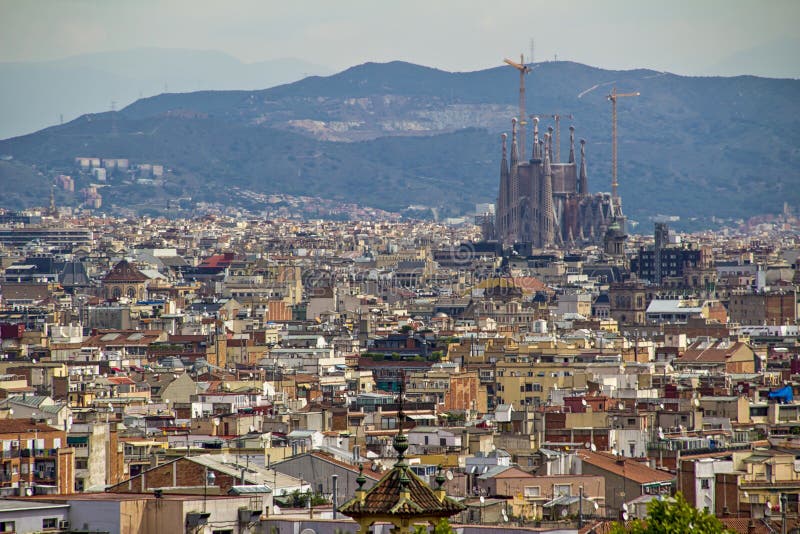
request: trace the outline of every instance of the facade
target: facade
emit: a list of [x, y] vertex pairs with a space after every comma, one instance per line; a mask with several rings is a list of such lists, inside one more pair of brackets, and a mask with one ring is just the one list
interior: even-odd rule
[[728, 302], [730, 321], [744, 325], [778, 325], [795, 324], [798, 318], [797, 292], [793, 289], [785, 290], [763, 291], [758, 292], [750, 291], [738, 291], [731, 294]]
[[148, 278], [125, 260], [122, 260], [105, 276], [102, 282], [103, 288], [103, 293], [106, 300], [117, 300], [122, 297], [126, 297], [132, 300], [142, 300], [146, 299], [145, 284]]
[[33, 493], [50, 492], [54, 490], [59, 493], [73, 493], [75, 476], [74, 467], [74, 450], [68, 446], [65, 431], [27, 419], [1, 419], [0, 424], [0, 444], [2, 444], [2, 454], [0, 458], [0, 493], [7, 495], [18, 495], [30, 488]]

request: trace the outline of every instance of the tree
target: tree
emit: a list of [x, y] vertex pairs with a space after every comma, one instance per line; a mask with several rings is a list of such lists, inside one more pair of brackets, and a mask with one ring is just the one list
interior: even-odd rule
[[636, 520], [627, 526], [615, 522], [610, 534], [682, 534], [686, 533], [707, 534], [727, 534], [732, 532], [724, 527], [722, 523], [713, 515], [706, 510], [700, 511], [687, 502], [680, 492], [672, 499], [653, 499], [647, 504], [648, 516], [643, 520]]
[[435, 534], [455, 534], [447, 519], [443, 517], [434, 527], [432, 531], [429, 531], [427, 525], [415, 525], [414, 530], [414, 534]]

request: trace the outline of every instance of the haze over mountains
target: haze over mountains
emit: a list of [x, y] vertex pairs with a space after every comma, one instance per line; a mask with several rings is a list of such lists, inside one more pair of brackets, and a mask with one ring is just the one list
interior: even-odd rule
[[118, 110], [140, 98], [168, 92], [183, 92], [210, 89], [260, 89], [298, 80], [310, 75], [326, 75], [332, 72], [329, 68], [290, 58], [254, 63], [244, 63], [223, 52], [156, 48], [143, 48], [130, 50], [80, 55], [57, 60], [36, 62], [0, 62], [0, 138], [26, 134], [58, 123], [62, 114], [64, 121], [69, 121], [83, 114], [109, 110], [113, 100]]
[[[54, 172], [70, 173], [76, 156], [117, 157], [163, 164], [172, 170], [161, 186], [144, 186], [114, 177], [103, 191], [105, 207], [116, 203], [152, 209], [155, 200], [181, 196], [237, 203], [231, 185], [254, 191], [324, 196], [396, 211], [422, 204], [445, 214], [467, 213], [476, 203], [494, 201], [497, 191], [501, 131], [510, 131], [510, 118], [516, 115], [518, 74], [508, 66], [467, 73], [452, 73], [400, 62], [361, 65], [328, 77], [313, 77], [264, 90], [212, 91], [146, 97], [115, 113], [96, 113], [29, 135], [0, 142], [0, 154], [14, 157], [0, 168], [0, 180], [6, 187], [3, 206], [42, 204], [35, 196], [49, 187]], [[686, 77], [646, 70], [610, 71], [568, 62], [539, 63], [528, 78], [527, 111], [542, 115], [544, 131], [553, 120], [543, 117], [556, 113], [575, 117], [562, 120], [562, 161], [568, 157], [568, 125], [575, 124], [577, 138], [586, 138], [591, 191], [610, 189], [610, 106], [605, 97], [614, 84], [620, 92], [639, 91], [642, 96], [619, 101], [620, 189], [627, 215], [643, 222], [656, 215], [678, 215], [695, 226], [710, 226], [712, 217], [735, 219], [782, 209], [783, 202], [800, 205], [798, 142], [800, 138], [800, 81], [751, 77], [717, 78]], [[11, 176], [30, 176], [24, 189], [8, 183]], [[70, 202], [69, 195], [60, 193], [61, 201]]]

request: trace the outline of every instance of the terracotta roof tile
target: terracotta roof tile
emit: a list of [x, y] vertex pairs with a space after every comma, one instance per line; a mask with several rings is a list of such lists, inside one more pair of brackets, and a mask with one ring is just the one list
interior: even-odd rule
[[[376, 515], [399, 515], [403, 516], [430, 515], [442, 517], [448, 517], [463, 510], [464, 506], [456, 501], [446, 497], [441, 502], [432, 489], [410, 470], [406, 467], [402, 468], [396, 466], [385, 475], [374, 487], [367, 491], [363, 502], [357, 496], [343, 505], [339, 510], [345, 515], [355, 518]], [[400, 491], [400, 478], [404, 471], [409, 481], [408, 486], [408, 498], [402, 498]]]

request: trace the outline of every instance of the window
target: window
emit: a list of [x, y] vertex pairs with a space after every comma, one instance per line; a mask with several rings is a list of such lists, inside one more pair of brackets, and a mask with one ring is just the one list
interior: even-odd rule
[[701, 489], [710, 489], [710, 480], [708, 479], [701, 479]]
[[3, 521], [1, 522], [0, 523], [0, 532], [16, 532], [15, 521]]
[[57, 529], [58, 527], [58, 518], [44, 518], [42, 521], [42, 529], [46, 530], [49, 529]]
[[554, 492], [554, 497], [561, 496], [571, 496], [571, 484], [556, 484], [552, 487], [554, 488], [553, 494]]
[[525, 497], [529, 498], [534, 497], [539, 497], [540, 495], [540, 486], [526, 486], [523, 493]]

